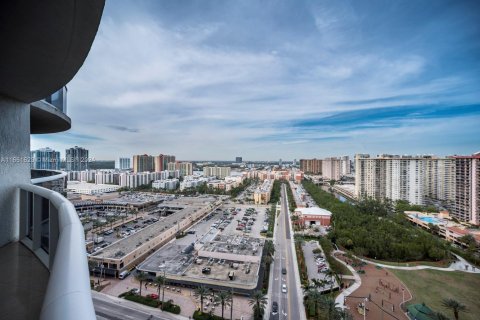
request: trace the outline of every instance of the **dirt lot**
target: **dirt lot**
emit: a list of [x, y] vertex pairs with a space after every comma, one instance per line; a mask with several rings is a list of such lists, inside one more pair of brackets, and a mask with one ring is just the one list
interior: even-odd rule
[[[409, 291], [397, 277], [393, 273], [386, 269], [380, 268], [370, 264], [354, 267], [358, 272], [360, 269], [360, 275], [362, 280], [362, 284], [359, 288], [346, 298], [346, 304], [351, 313], [356, 320], [363, 320], [362, 308], [358, 308], [359, 304], [365, 300], [365, 296], [370, 299], [366, 302], [367, 316], [368, 319], [382, 319], [386, 320], [403, 319], [408, 319], [399, 306], [401, 305], [404, 293], [405, 302], [412, 298]], [[352, 261], [341, 255], [336, 256], [353, 266]]]

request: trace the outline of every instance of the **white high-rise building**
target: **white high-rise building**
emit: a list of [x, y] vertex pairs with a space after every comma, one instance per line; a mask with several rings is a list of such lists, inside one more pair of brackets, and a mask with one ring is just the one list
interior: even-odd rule
[[323, 179], [332, 180], [340, 180], [341, 174], [341, 160], [337, 158], [325, 158], [322, 162], [322, 173]]
[[415, 157], [409, 156], [381, 155], [373, 159], [369, 155], [357, 154], [355, 157], [355, 194], [357, 198], [366, 197], [371, 197], [377, 199], [388, 198], [392, 200], [406, 200], [413, 204], [423, 205], [432, 203], [439, 204], [448, 208], [453, 200], [454, 189], [453, 180], [453, 160], [449, 158], [439, 158], [428, 156], [423, 156]]
[[131, 159], [126, 157], [120, 157], [118, 160], [117, 168], [121, 170], [127, 170], [131, 169]]
[[340, 160], [341, 160], [341, 170], [340, 174], [343, 176], [348, 175], [351, 173], [351, 170], [349, 156], [342, 156]]
[[203, 172], [205, 177], [215, 177], [218, 179], [223, 179], [226, 177], [231, 175], [231, 168], [229, 167], [220, 167], [214, 166], [216, 167], [205, 167], [203, 168]]

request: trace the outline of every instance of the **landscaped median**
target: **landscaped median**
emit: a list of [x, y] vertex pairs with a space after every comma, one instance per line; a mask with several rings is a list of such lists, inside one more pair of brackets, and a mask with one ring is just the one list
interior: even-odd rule
[[141, 296], [134, 293], [130, 291], [128, 291], [119, 295], [119, 297], [131, 301], [146, 305], [150, 307], [157, 308], [161, 307], [162, 310], [168, 312], [176, 314], [180, 314], [181, 310], [180, 306], [173, 304], [173, 300], [165, 301], [162, 308], [162, 302], [157, 299], [155, 299], [150, 296]]
[[208, 313], [204, 312], [206, 313], [201, 312], [198, 310], [196, 310], [193, 315], [193, 319], [196, 320], [222, 320], [225, 318]]

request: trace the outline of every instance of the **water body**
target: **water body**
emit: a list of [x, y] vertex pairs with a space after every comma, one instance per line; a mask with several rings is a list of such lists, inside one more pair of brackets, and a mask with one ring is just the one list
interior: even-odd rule
[[330, 187], [324, 186], [320, 187], [325, 191], [330, 193], [334, 195], [336, 198], [342, 202], [349, 202], [345, 197], [338, 193], [334, 191], [330, 191], [329, 188]]

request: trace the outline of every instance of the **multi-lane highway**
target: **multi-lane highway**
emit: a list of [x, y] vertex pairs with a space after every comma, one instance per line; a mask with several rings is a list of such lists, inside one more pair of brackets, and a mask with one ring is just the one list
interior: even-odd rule
[[[282, 183], [281, 196], [281, 210], [277, 220], [275, 236], [275, 255], [274, 259], [272, 292], [270, 294], [271, 300], [269, 314], [271, 320], [276, 319], [282, 320], [286, 319], [299, 320], [305, 319], [302, 297], [296, 274], [297, 270], [294, 253], [292, 249], [293, 233], [290, 228], [288, 209], [288, 204], [286, 198], [286, 185]], [[272, 306], [275, 301], [278, 305], [278, 314], [272, 314]], [[287, 293], [282, 292], [282, 287], [285, 284], [287, 288]], [[286, 269], [286, 275], [281, 271]]]

